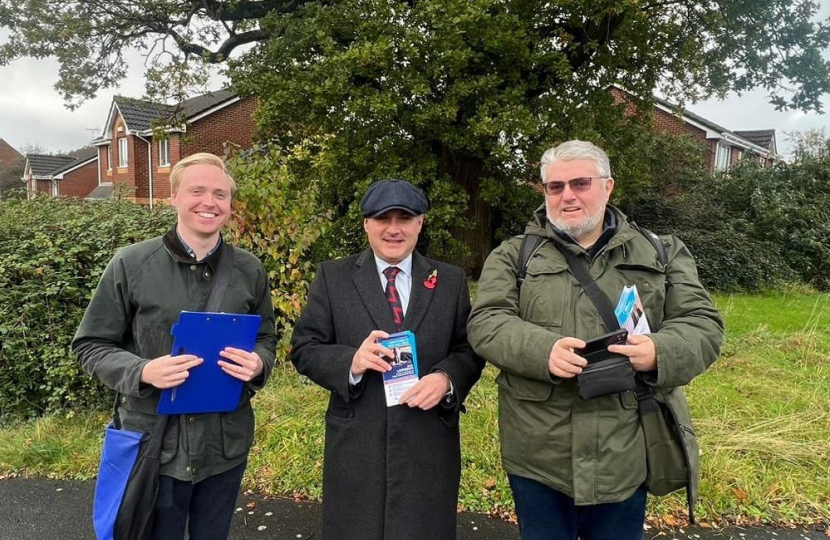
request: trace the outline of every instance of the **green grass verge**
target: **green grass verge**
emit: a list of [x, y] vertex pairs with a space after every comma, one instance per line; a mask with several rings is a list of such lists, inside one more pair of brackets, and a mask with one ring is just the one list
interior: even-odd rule
[[[727, 336], [721, 360], [687, 389], [702, 450], [702, 471], [698, 516], [703, 521], [722, 523], [828, 524], [830, 509], [830, 337], [830, 295], [798, 291], [772, 294], [715, 296], [727, 323]], [[267, 389], [256, 397], [258, 427], [245, 482], [247, 486], [271, 495], [318, 499], [321, 495], [321, 480], [326, 392], [298, 376], [289, 365], [278, 366]], [[0, 427], [0, 475], [20, 475], [91, 479], [95, 474], [101, 435], [108, 418], [105, 412], [50, 417]], [[513, 505], [499, 457], [495, 369], [489, 366], [467, 402], [468, 414], [462, 418], [463, 470], [459, 507], [505, 516]], [[678, 494], [649, 501], [651, 523], [674, 523], [685, 514], [684, 496]]]

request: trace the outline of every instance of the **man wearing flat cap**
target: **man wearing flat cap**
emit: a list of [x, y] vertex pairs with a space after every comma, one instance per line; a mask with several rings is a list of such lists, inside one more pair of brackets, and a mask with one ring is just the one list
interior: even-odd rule
[[[291, 358], [298, 371], [331, 392], [325, 417], [326, 429], [323, 483], [323, 540], [454, 540], [456, 536], [456, 513], [460, 475], [459, 417], [465, 398], [481, 374], [483, 363], [473, 352], [467, 340], [466, 320], [470, 310], [469, 294], [463, 269], [423, 257], [414, 249], [429, 205], [422, 191], [403, 180], [384, 180], [371, 185], [360, 202], [369, 248], [361, 254], [320, 264], [308, 295], [308, 301], [293, 332]], [[401, 396], [398, 405], [387, 406], [382, 375], [389, 370], [394, 352], [377, 343], [394, 332], [409, 330], [415, 335], [419, 381]]]

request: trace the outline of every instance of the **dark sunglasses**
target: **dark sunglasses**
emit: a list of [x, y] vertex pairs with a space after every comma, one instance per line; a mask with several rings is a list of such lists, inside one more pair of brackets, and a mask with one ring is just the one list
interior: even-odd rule
[[603, 179], [606, 177], [577, 177], [566, 182], [562, 181], [552, 181], [543, 183], [544, 189], [547, 195], [559, 195], [564, 192], [565, 186], [567, 184], [573, 192], [587, 192], [591, 187], [593, 179]]

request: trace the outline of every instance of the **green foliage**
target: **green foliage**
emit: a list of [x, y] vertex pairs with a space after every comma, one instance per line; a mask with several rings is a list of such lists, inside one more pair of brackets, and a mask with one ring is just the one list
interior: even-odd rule
[[667, 197], [651, 188], [628, 197], [621, 207], [640, 224], [662, 234], [675, 234], [685, 241], [696, 258], [702, 280], [710, 288], [722, 291], [753, 291], [777, 286], [784, 282], [799, 281], [821, 290], [830, 290], [830, 159], [830, 140], [815, 132], [799, 139], [793, 163], [779, 163], [770, 169], [764, 169], [754, 160], [748, 159], [724, 173], [689, 178], [680, 184], [682, 192]]
[[280, 337], [278, 357], [282, 357], [288, 349], [292, 326], [300, 314], [314, 270], [308, 256], [312, 246], [329, 225], [329, 213], [319, 211], [317, 184], [314, 180], [315, 170], [314, 163], [325, 155], [326, 149], [319, 145], [304, 144], [286, 151], [276, 146], [267, 146], [250, 155], [236, 158], [229, 165], [238, 186], [234, 199], [234, 218], [231, 223], [231, 233], [235, 244], [256, 254], [263, 263], [271, 282], [272, 297], [276, 314], [276, 329]]
[[0, 417], [39, 414], [46, 412], [81, 408], [106, 403], [109, 399], [99, 384], [82, 372], [70, 349], [70, 342], [102, 272], [117, 248], [163, 233], [173, 223], [173, 213], [168, 209], [149, 210], [129, 202], [115, 199], [88, 204], [77, 200], [39, 197], [31, 201], [14, 200], [0, 203]]

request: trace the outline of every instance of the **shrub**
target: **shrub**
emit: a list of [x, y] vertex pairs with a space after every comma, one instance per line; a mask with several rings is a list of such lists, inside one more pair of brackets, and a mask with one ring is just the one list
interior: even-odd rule
[[[279, 337], [278, 358], [282, 358], [288, 350], [291, 330], [302, 309], [315, 270], [309, 256], [312, 246], [329, 227], [331, 213], [319, 209], [319, 190], [311, 145], [300, 145], [287, 152], [275, 146], [265, 147], [250, 155], [231, 160], [230, 169], [239, 186], [234, 201], [235, 218], [230, 224], [234, 243], [256, 254], [262, 261], [269, 276], [276, 315], [276, 328]], [[325, 152], [324, 148], [314, 147], [314, 155], [319, 156]]]
[[71, 340], [106, 264], [119, 247], [162, 233], [172, 225], [174, 214], [168, 209], [153, 210], [122, 200], [115, 199], [88, 204], [77, 200], [39, 197], [31, 201], [12, 200], [0, 203], [0, 342], [0, 416], [27, 416], [73, 408], [101, 405], [109, 402], [110, 394], [102, 390], [102, 386], [81, 371], [70, 349]]

